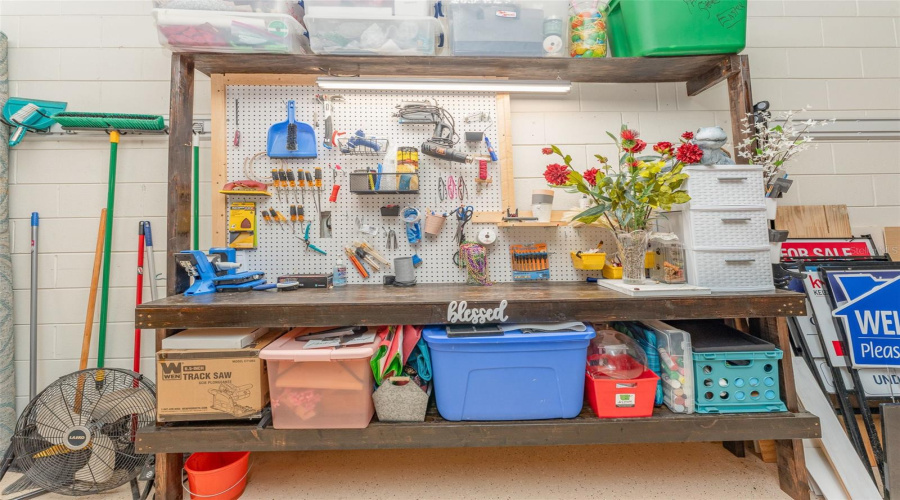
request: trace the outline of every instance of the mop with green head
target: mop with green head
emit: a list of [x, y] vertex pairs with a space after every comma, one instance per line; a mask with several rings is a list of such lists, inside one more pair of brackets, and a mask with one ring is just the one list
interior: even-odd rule
[[117, 150], [121, 134], [134, 133], [165, 133], [167, 129], [163, 117], [154, 115], [75, 112], [62, 112], [51, 117], [66, 130], [99, 130], [109, 132], [110, 142], [110, 156], [106, 223], [103, 256], [97, 363], [97, 368], [103, 368], [105, 363], [105, 348], [108, 314], [110, 265], [114, 214]]

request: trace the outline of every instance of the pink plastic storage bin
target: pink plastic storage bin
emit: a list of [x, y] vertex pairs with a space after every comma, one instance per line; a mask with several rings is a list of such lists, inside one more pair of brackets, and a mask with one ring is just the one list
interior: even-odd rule
[[307, 341], [297, 337], [305, 331], [295, 329], [280, 338], [261, 351], [260, 356], [267, 364], [273, 420], [273, 426], [277, 429], [366, 428], [374, 413], [373, 393], [374, 387], [374, 378], [369, 362], [377, 347], [376, 342], [363, 345], [334, 348], [302, 349]]

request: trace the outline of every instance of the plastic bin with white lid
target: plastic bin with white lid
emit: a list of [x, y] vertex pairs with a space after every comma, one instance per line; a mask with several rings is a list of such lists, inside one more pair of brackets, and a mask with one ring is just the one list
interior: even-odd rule
[[[453, 56], [517, 57], [542, 57], [548, 55], [564, 55], [567, 46], [568, 4], [565, 0], [519, 0], [515, 1], [463, 0], [452, 0], [449, 4], [444, 2], [450, 26], [450, 49]], [[548, 53], [549, 47], [555, 47], [555, 54]]]
[[391, 16], [402, 17], [421, 17], [434, 15], [435, 0], [302, 0], [307, 15], [324, 16], [345, 16], [358, 17], [362, 16], [375, 17], [387, 17]]
[[299, 19], [302, 18], [304, 0], [153, 0], [153, 8], [163, 8], [185, 10], [224, 11], [248, 13], [269, 13], [290, 14]]
[[333, 348], [304, 349], [307, 342], [301, 335], [306, 332], [301, 329], [294, 329], [260, 351], [260, 358], [266, 360], [272, 409], [273, 426], [277, 429], [366, 428], [375, 412], [372, 395], [374, 388], [374, 378], [369, 362], [378, 347], [377, 339], [371, 343]]
[[584, 398], [584, 378], [588, 345], [595, 333], [591, 326], [581, 325], [576, 329], [527, 333], [520, 330], [509, 330], [498, 336], [448, 337], [445, 326], [433, 326], [423, 329], [423, 335], [431, 354], [435, 397], [438, 410], [444, 419], [453, 421], [468, 420], [522, 420], [568, 418], [576, 417], [582, 411]]
[[155, 9], [154, 14], [160, 43], [176, 52], [266, 53], [283, 53], [302, 54], [308, 52], [308, 41], [305, 34], [305, 28], [293, 17], [287, 14], [173, 9]]
[[657, 341], [660, 360], [662, 384], [665, 404], [674, 413], [694, 413], [694, 380], [692, 351], [690, 334], [658, 320], [642, 321], [644, 326], [655, 333]]
[[317, 54], [428, 56], [434, 55], [437, 44], [436, 38], [441, 26], [433, 17], [353, 17], [352, 13], [343, 16], [318, 15], [312, 14], [306, 16], [305, 20], [309, 33], [311, 50]]

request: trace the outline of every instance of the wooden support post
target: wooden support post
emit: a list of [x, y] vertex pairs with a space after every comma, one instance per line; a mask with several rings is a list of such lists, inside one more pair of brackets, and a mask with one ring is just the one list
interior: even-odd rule
[[882, 431], [885, 456], [885, 498], [889, 499], [894, 498], [900, 498], [900, 405], [896, 404], [883, 403], [880, 405], [881, 415]]
[[732, 132], [731, 136], [735, 149], [734, 159], [737, 164], [748, 164], [749, 160], [738, 155], [738, 145], [748, 138], [751, 134], [744, 132], [743, 120], [753, 111], [753, 106], [749, 64], [749, 57], [745, 55], [733, 55], [730, 62], [731, 70], [727, 80], [732, 126]]
[[[172, 296], [183, 292], [189, 285], [188, 277], [178, 272], [174, 257], [175, 253], [190, 248], [191, 222], [192, 135], [194, 91], [194, 59], [190, 54], [172, 54], [171, 90], [170, 94], [168, 182], [167, 267], [167, 295]], [[182, 500], [181, 474], [182, 464], [182, 454], [171, 454], [160, 454], [156, 456], [156, 482], [157, 498], [168, 500]], [[161, 330], [157, 336], [157, 350], [161, 347], [161, 338], [167, 334]]]
[[169, 126], [168, 185], [167, 263], [167, 291], [169, 296], [184, 292], [189, 285], [189, 279], [185, 274], [176, 272], [177, 265], [173, 257], [176, 252], [190, 249], [191, 219], [192, 137], [193, 106], [194, 96], [194, 64], [192, 55], [175, 53], [172, 57], [172, 65]]
[[[787, 323], [785, 318], [757, 318], [751, 319], [751, 332], [755, 335], [776, 345], [785, 353], [779, 368], [781, 396], [786, 404], [788, 411], [795, 412], [800, 410], [794, 379], [790, 344]], [[808, 483], [806, 465], [802, 440], [798, 439], [775, 440], [779, 479], [781, 489], [793, 498], [799, 500], [808, 500], [810, 491]]]
[[742, 458], [746, 457], [745, 442], [743, 441], [724, 441], [722, 444], [725, 449], [732, 453], [735, 457]]
[[211, 205], [212, 247], [223, 247], [227, 246], [226, 195], [219, 192], [227, 182], [227, 147], [228, 141], [226, 137], [226, 92], [225, 75], [221, 74], [210, 75], [211, 87]]

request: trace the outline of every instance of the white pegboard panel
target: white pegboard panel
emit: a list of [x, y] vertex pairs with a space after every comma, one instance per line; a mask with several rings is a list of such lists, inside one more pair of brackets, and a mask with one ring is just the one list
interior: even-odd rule
[[[494, 183], [476, 184], [478, 164], [459, 164], [419, 155], [419, 194], [361, 195], [349, 192], [349, 177], [340, 178], [342, 187], [336, 203], [328, 202], [333, 182], [331, 166], [340, 165], [345, 172], [391, 163], [378, 156], [352, 156], [322, 147], [324, 129], [321, 108], [314, 97], [323, 91], [315, 86], [228, 86], [226, 92], [228, 181], [247, 179], [244, 162], [256, 153], [266, 151], [267, 131], [272, 124], [285, 121], [288, 100], [296, 101], [296, 120], [312, 124], [318, 118], [316, 133], [318, 158], [284, 160], [286, 168], [311, 170], [317, 166], [323, 169], [322, 210], [332, 213], [332, 238], [319, 238], [319, 218], [313, 198], [319, 194], [307, 189], [304, 204], [307, 221], [312, 223], [311, 242], [327, 252], [327, 257], [304, 248], [301, 225], [297, 224], [294, 236], [289, 228], [267, 223], [258, 214], [258, 249], [237, 251], [244, 270], [264, 270], [270, 280], [287, 273], [329, 273], [339, 260], [347, 261], [343, 248], [355, 241], [366, 240], [387, 259], [418, 254], [424, 261], [417, 271], [418, 283], [452, 283], [465, 281], [465, 271], [453, 265], [452, 257], [457, 250], [455, 237], [457, 220], [449, 216], [439, 236], [424, 235], [420, 244], [410, 245], [407, 241], [404, 222], [398, 217], [381, 217], [380, 206], [393, 204], [441, 213], [449, 212], [462, 204], [481, 212], [502, 211], [498, 163], [489, 163], [488, 172]], [[333, 104], [334, 129], [350, 134], [360, 129], [370, 136], [389, 139], [391, 154], [400, 146], [418, 147], [432, 136], [433, 125], [400, 123], [393, 115], [402, 101], [421, 101], [432, 97], [455, 118], [457, 134], [463, 139], [466, 131], [483, 131], [498, 149], [496, 94], [490, 93], [362, 91], [342, 91], [344, 101]], [[488, 250], [489, 273], [493, 282], [513, 281], [508, 248], [510, 244], [547, 243], [550, 253], [551, 281], [579, 281], [592, 274], [573, 269], [569, 251], [595, 247], [607, 233], [593, 228], [498, 228], [494, 225], [469, 223], [466, 229], [468, 239], [473, 240], [481, 228], [494, 228], [499, 238]], [[281, 200], [270, 186], [271, 199], [230, 195], [227, 202], [252, 201], [257, 203], [257, 213], [271, 206], [289, 218], [289, 206], [295, 203], [294, 194], [282, 194]], [[464, 200], [439, 200], [438, 181], [451, 175], [464, 178], [468, 193]], [[398, 250], [387, 251], [385, 231], [371, 237], [358, 232], [357, 218], [363, 223], [396, 231]], [[271, 169], [279, 167], [280, 161], [263, 156], [254, 163], [252, 178], [270, 183]], [[381, 284], [385, 269], [364, 280], [348, 262], [349, 283]], [[455, 148], [470, 154], [488, 156], [484, 142], [470, 145], [461, 140]], [[234, 147], [230, 140], [235, 134], [235, 99], [239, 99], [238, 120], [241, 138], [239, 147]], [[466, 123], [465, 117], [486, 111], [490, 119], [485, 122]]]

